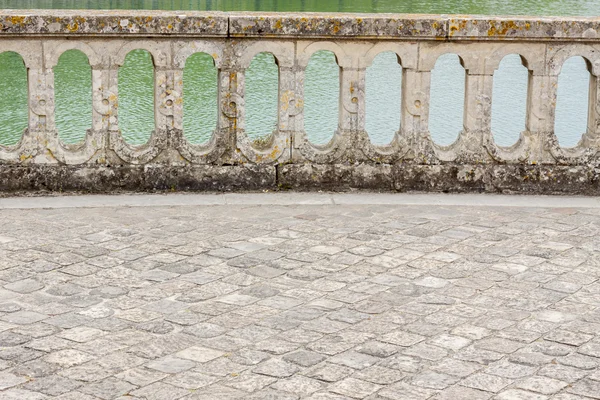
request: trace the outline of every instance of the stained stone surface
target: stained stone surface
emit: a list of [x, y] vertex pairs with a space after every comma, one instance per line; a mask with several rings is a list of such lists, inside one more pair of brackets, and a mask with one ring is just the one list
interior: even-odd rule
[[[240, 205], [1, 210], [0, 236], [15, 239], [0, 242], [0, 399], [104, 399], [367, 399], [372, 400], [441, 399], [600, 399], [600, 208], [536, 208], [489, 206], [361, 205]], [[36, 266], [58, 262], [54, 269], [40, 269]]]

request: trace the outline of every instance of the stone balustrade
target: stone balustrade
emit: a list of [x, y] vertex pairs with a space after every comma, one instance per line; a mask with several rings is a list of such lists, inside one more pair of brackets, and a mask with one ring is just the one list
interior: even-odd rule
[[[599, 193], [600, 108], [600, 50], [600, 19], [572, 18], [519, 18], [422, 15], [288, 14], [102, 11], [4, 11], [0, 13], [0, 52], [13, 51], [21, 55], [28, 70], [29, 126], [16, 146], [0, 146], [0, 190], [91, 190], [95, 191], [168, 189], [183, 190], [210, 190], [287, 188], [308, 189], [343, 189], [349, 187], [382, 190], [483, 191]], [[55, 124], [54, 68], [62, 52], [76, 48], [87, 55], [92, 69], [93, 119], [84, 142], [74, 145], [61, 143]], [[135, 147], [124, 140], [119, 129], [118, 72], [127, 54], [134, 49], [146, 49], [153, 57], [155, 72], [155, 128], [148, 143]], [[387, 51], [397, 53], [403, 69], [401, 123], [392, 143], [382, 146], [372, 144], [365, 129], [365, 72], [378, 54]], [[340, 70], [339, 127], [327, 145], [311, 144], [304, 130], [303, 98], [305, 69], [312, 54], [322, 49], [335, 53]], [[428, 129], [431, 72], [438, 57], [445, 53], [457, 53], [466, 71], [464, 127], [455, 144], [441, 147], [432, 141]], [[501, 147], [494, 142], [491, 125], [493, 75], [504, 55], [519, 53], [529, 71], [526, 129], [513, 147]], [[198, 51], [211, 55], [218, 70], [218, 117], [216, 130], [207, 144], [193, 144], [186, 140], [183, 124], [183, 70], [187, 58]], [[592, 76], [587, 129], [577, 147], [561, 148], [553, 132], [558, 75], [565, 60], [576, 55], [586, 58]], [[245, 135], [245, 71], [255, 55], [263, 51], [274, 54], [279, 69], [278, 126], [268, 139], [256, 144]]]

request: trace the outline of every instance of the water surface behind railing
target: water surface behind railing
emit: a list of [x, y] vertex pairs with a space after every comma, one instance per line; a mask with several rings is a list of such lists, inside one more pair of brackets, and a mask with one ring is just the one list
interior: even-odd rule
[[[491, 15], [600, 15], [600, 2], [596, 0], [475, 1], [457, 0], [438, 1], [434, 0], [401, 1], [395, 0], [348, 0], [330, 1], [308, 0], [262, 0], [256, 1], [204, 0], [0, 0], [0, 8], [113, 9], [153, 9], [176, 10], [362, 12], [486, 14]], [[82, 53], [72, 51], [64, 54], [55, 70], [56, 86], [57, 126], [62, 140], [68, 143], [80, 142], [91, 123], [91, 69]], [[119, 72], [120, 124], [125, 138], [131, 143], [142, 144], [148, 139], [153, 128], [152, 67], [150, 56], [143, 51], [134, 51]], [[388, 53], [379, 56], [367, 72], [366, 90], [367, 102], [367, 129], [373, 142], [379, 144], [388, 143], [399, 128], [401, 74], [395, 55]], [[464, 72], [456, 55], [444, 55], [439, 59], [433, 72], [430, 129], [434, 140], [440, 144], [452, 144], [463, 126]], [[516, 54], [506, 58], [494, 77], [493, 118], [492, 124], [495, 140], [501, 145], [512, 145], [524, 129], [527, 86], [527, 71]], [[314, 143], [324, 143], [333, 135], [337, 122], [337, 101], [338, 79], [334, 57], [326, 52], [315, 56], [306, 73], [306, 130]], [[184, 125], [187, 138], [196, 143], [206, 141], [216, 124], [216, 72], [209, 61], [200, 57], [188, 64], [184, 73]], [[574, 146], [586, 129], [587, 97], [589, 76], [582, 58], [573, 58], [565, 64], [559, 81], [556, 132], [562, 146]], [[276, 124], [276, 106], [277, 70], [268, 54], [260, 54], [247, 72], [246, 130], [253, 139], [271, 133]], [[27, 124], [25, 69], [15, 54], [5, 54], [0, 57], [0, 144], [15, 144]]]

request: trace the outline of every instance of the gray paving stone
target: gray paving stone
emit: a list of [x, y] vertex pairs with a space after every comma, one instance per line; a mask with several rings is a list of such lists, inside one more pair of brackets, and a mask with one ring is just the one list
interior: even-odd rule
[[328, 389], [333, 392], [354, 398], [364, 398], [375, 392], [381, 388], [381, 386], [368, 382], [353, 378], [347, 378], [328, 387]]
[[[141, 367], [137, 367], [122, 372], [116, 375], [117, 378], [128, 382], [139, 387], [143, 387], [160, 380], [168, 376], [167, 374], [148, 369]], [[185, 373], [175, 375], [178, 376], [185, 374]]]
[[537, 393], [534, 393], [517, 389], [509, 389], [502, 392], [494, 399], [503, 400], [544, 400], [548, 399], [548, 396]]
[[411, 380], [411, 384], [417, 386], [432, 389], [442, 390], [454, 384], [460, 380], [459, 378], [453, 376], [432, 371], [430, 371], [414, 376]]
[[470, 376], [460, 382], [461, 385], [480, 390], [496, 393], [498, 392], [507, 386], [512, 382], [510, 379], [504, 378], [483, 373], [477, 373]]
[[34, 379], [22, 387], [33, 392], [40, 392], [46, 395], [53, 396], [58, 396], [72, 391], [83, 385], [81, 382], [55, 375], [54, 376], [44, 377], [38, 379]]
[[104, 400], [109, 400], [128, 393], [137, 387], [126, 382], [113, 377], [112, 377], [99, 382], [87, 384], [78, 390], [89, 395], [95, 396]]
[[434, 400], [487, 400], [491, 398], [492, 394], [490, 393], [477, 390], [460, 386], [454, 386], [441, 391], [441, 392], [431, 398]]
[[10, 283], [4, 286], [4, 288], [18, 293], [25, 294], [31, 293], [39, 290], [44, 288], [44, 284], [34, 279], [30, 278]]
[[532, 376], [522, 381], [517, 383], [517, 387], [523, 389], [548, 395], [554, 394], [558, 392], [567, 386], [568, 386], [568, 383], [559, 380], [546, 377], [542, 376]]
[[2, 320], [13, 324], [24, 325], [32, 324], [43, 320], [49, 317], [47, 315], [41, 314], [36, 312], [23, 310], [8, 314], [0, 318]]
[[299, 371], [299, 368], [293, 364], [287, 362], [282, 360], [276, 359], [270, 359], [260, 364], [252, 370], [254, 373], [264, 375], [280, 378], [288, 377], [294, 374]]
[[189, 391], [166, 383], [160, 382], [156, 382], [144, 387], [140, 389], [129, 392], [129, 395], [137, 397], [148, 400], [176, 400], [184, 397], [189, 395]]
[[231, 387], [237, 389], [247, 392], [251, 393], [261, 389], [277, 381], [277, 379], [272, 377], [259, 374], [255, 374], [247, 373], [249, 374], [236, 375], [222, 382], [223, 384]]
[[568, 392], [574, 394], [578, 395], [585, 396], [595, 399], [600, 399], [600, 381], [589, 379], [582, 379], [581, 381], [577, 382], [567, 389]]
[[175, 354], [175, 358], [176, 357], [202, 363], [210, 361], [223, 355], [224, 353], [221, 351], [211, 349], [202, 347], [194, 346], [181, 351]]
[[19, 376], [6, 372], [0, 372], [0, 390], [3, 390], [16, 386], [25, 382], [27, 382], [27, 378], [23, 377], [24, 376]]
[[218, 381], [219, 378], [198, 372], [194, 371], [187, 371], [171, 376], [163, 381], [177, 387], [193, 391], [206, 387]]
[[299, 365], [303, 367], [309, 367], [319, 363], [319, 362], [323, 361], [326, 357], [318, 353], [305, 350], [301, 350], [287, 354], [282, 357], [283, 360]]
[[379, 358], [364, 354], [353, 351], [346, 351], [348, 352], [341, 353], [329, 358], [329, 362], [342, 365], [359, 370], [370, 366], [375, 364], [379, 362]]
[[156, 370], [165, 373], [178, 373], [193, 368], [196, 364], [192, 361], [174, 357], [169, 356], [152, 362], [151, 362], [146, 365], [148, 368]]
[[[323, 383], [317, 380], [302, 376], [293, 376], [286, 379], [282, 379], [270, 386], [279, 391], [288, 393], [292, 393], [298, 396], [308, 396], [324, 387]], [[274, 399], [282, 398], [283, 393], [279, 393]]]

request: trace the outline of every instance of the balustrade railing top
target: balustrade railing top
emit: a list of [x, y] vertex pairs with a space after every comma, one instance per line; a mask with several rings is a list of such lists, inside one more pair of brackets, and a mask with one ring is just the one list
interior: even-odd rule
[[[10, 51], [20, 54], [28, 70], [29, 124], [17, 146], [0, 146], [0, 189], [78, 189], [91, 190], [172, 188], [191, 189], [263, 188], [267, 187], [330, 188], [356, 187], [395, 190], [470, 190], [598, 193], [600, 136], [600, 52], [596, 49], [600, 36], [600, 18], [559, 18], [370, 14], [301, 14], [196, 12], [4, 10], [0, 12], [0, 53]], [[87, 55], [92, 71], [93, 119], [84, 141], [74, 146], [60, 142], [55, 123], [54, 69], [62, 52], [77, 48]], [[143, 49], [152, 55], [155, 71], [155, 128], [148, 143], [137, 147], [124, 141], [119, 128], [118, 71], [129, 51]], [[393, 142], [384, 146], [372, 145], [365, 127], [365, 70], [380, 52], [395, 52], [403, 68], [401, 122]], [[340, 69], [340, 82], [338, 128], [330, 142], [322, 146], [311, 143], [304, 131], [304, 73], [311, 55], [320, 50], [333, 51]], [[445, 53], [457, 53], [466, 71], [464, 128], [454, 145], [440, 146], [432, 141], [428, 129], [431, 72], [438, 57]], [[526, 129], [515, 146], [501, 147], [494, 142], [490, 124], [494, 72], [504, 56], [518, 53], [529, 71]], [[191, 144], [183, 133], [183, 69], [189, 56], [200, 51], [212, 56], [218, 71], [218, 116], [216, 129], [207, 144]], [[554, 134], [557, 77], [564, 61], [573, 55], [586, 58], [591, 75], [588, 127], [577, 147], [561, 148]], [[279, 68], [278, 122], [266, 141], [251, 141], [245, 133], [245, 72], [256, 53], [272, 52]]]
[[600, 39], [600, 17], [535, 17], [513, 16], [500, 17], [455, 15], [387, 14], [264, 13], [252, 12], [245, 13], [174, 11], [136, 11], [104, 10], [98, 11], [76, 10], [0, 10], [0, 35], [116, 36], [120, 35], [152, 37], [156, 36], [244, 37], [349, 38], [459, 40], [576, 40], [591, 41]]

